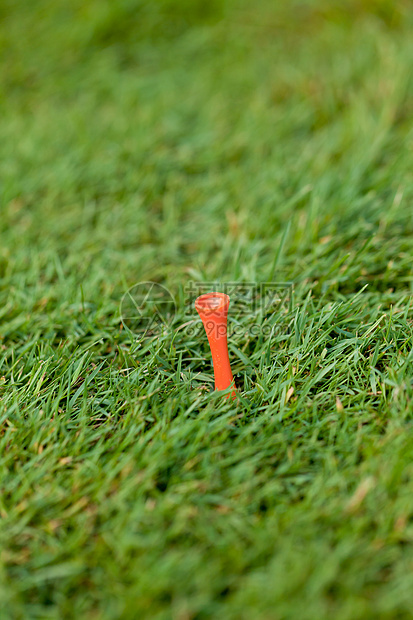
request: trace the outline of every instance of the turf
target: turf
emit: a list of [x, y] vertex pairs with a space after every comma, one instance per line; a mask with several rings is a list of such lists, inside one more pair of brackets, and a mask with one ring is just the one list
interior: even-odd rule
[[[34, 0], [27, 2], [3, 1], [0, 8], [2, 48], [0, 154], [1, 198], [0, 296], [1, 409], [0, 466], [0, 606], [3, 619], [247, 620], [411, 618], [413, 606], [412, 262], [413, 240], [413, 80], [412, 3], [380, 0], [326, 1], [174, 0]], [[286, 294], [263, 315], [247, 310], [230, 320], [239, 327], [231, 338], [230, 355], [240, 394], [238, 405], [214, 393], [206, 337], [197, 327], [186, 290], [193, 283], [291, 282]], [[177, 299], [177, 313], [163, 333], [133, 333], [121, 321], [120, 302], [126, 290], [140, 281], [154, 281], [167, 287]]]

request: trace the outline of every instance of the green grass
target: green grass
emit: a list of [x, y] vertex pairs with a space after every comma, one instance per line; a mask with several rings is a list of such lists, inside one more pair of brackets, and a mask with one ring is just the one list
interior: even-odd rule
[[[413, 6], [406, 0], [290, 0], [285, 2], [241, 0], [33, 0], [29, 2], [4, 1], [0, 7], [2, 52], [0, 150], [1, 206], [0, 303], [0, 603], [1, 619], [152, 620], [336, 620], [412, 618], [413, 604], [413, 311], [411, 307], [413, 235]], [[231, 339], [230, 353], [242, 400], [236, 405], [214, 393], [206, 335], [178, 328], [193, 317], [184, 293], [191, 280], [206, 282], [292, 281], [295, 292], [263, 319], [273, 328], [271, 337], [250, 333], [257, 319], [251, 311], [239, 319], [245, 328]], [[177, 313], [169, 333], [140, 339], [123, 328], [119, 307], [123, 293], [136, 282], [152, 280], [163, 284], [177, 297]]]

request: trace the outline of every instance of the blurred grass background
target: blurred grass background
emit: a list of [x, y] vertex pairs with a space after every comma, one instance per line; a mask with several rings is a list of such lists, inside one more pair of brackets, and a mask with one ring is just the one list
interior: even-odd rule
[[[413, 65], [413, 7], [411, 1], [369, 0], [260, 0], [71, 0], [3, 0], [0, 7], [1, 74], [0, 171], [1, 192], [0, 305], [1, 386], [0, 605], [3, 618], [168, 619], [178, 620], [233, 619], [411, 618], [413, 603], [412, 333]], [[185, 321], [184, 292], [189, 279], [204, 281], [294, 281], [295, 293], [289, 308], [276, 311], [267, 321], [275, 328], [270, 339], [247, 334], [256, 317], [244, 317], [246, 333], [231, 343], [231, 355], [243, 399], [237, 407], [199, 389], [209, 381], [209, 356], [205, 338], [192, 338], [183, 331], [139, 343], [123, 330], [118, 310], [122, 294], [136, 282], [154, 280], [168, 287], [179, 301], [175, 329]]]

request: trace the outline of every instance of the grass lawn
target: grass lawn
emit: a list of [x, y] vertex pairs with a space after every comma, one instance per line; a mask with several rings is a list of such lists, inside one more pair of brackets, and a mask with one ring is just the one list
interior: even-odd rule
[[[0, 242], [0, 617], [5, 620], [207, 620], [319, 620], [398, 619], [413, 618], [413, 309], [411, 303], [413, 284], [413, 5], [407, 0], [33, 0], [1, 2]], [[206, 334], [187, 327], [197, 316], [186, 294], [190, 283], [292, 282], [287, 296], [262, 315], [248, 309], [230, 319], [238, 328], [230, 340], [230, 356], [241, 398], [237, 404], [214, 393]], [[121, 321], [120, 301], [128, 288], [141, 281], [157, 281], [173, 293], [177, 306], [168, 331], [143, 335], [129, 331]]]

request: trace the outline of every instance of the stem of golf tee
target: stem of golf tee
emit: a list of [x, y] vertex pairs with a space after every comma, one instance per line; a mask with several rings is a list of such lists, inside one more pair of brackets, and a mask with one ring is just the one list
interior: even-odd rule
[[236, 398], [236, 391], [229, 360], [227, 337], [227, 318], [230, 300], [229, 296], [223, 293], [213, 292], [198, 297], [195, 302], [195, 307], [203, 323], [207, 336], [212, 356], [215, 384], [215, 389], [221, 391], [233, 386], [231, 394], [232, 398]]

